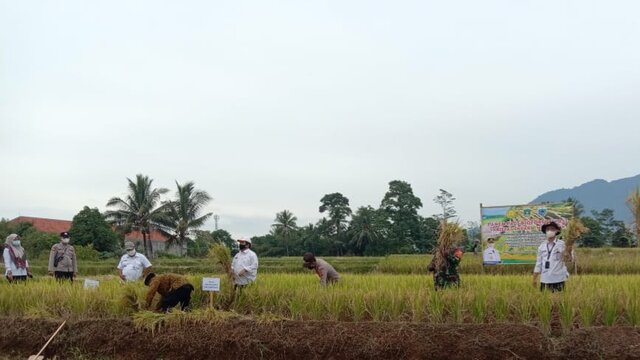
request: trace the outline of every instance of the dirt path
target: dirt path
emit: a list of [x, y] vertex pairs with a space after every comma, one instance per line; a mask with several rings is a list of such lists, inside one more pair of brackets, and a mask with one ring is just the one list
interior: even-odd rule
[[[435, 325], [419, 323], [286, 321], [263, 323], [247, 320], [230, 320], [215, 324], [189, 323], [164, 328], [154, 334], [145, 330], [136, 330], [129, 319], [98, 319], [94, 320], [71, 321], [51, 344], [46, 352], [47, 357], [69, 359], [81, 357], [95, 359], [329, 359], [590, 359], [640, 359], [640, 329], [628, 327], [595, 328], [575, 331], [567, 337], [547, 338], [536, 327], [511, 324], [487, 324]], [[58, 325], [57, 321], [38, 319], [2, 318], [2, 328], [0, 334], [0, 354], [13, 358], [24, 358], [36, 352]]]

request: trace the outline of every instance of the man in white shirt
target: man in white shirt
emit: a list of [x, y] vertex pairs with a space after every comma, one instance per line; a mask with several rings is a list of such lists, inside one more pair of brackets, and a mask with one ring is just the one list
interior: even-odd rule
[[489, 238], [488, 240], [487, 238], [487, 247], [483, 252], [483, 264], [487, 265], [491, 265], [500, 264], [501, 262], [501, 257], [499, 252], [494, 246], [494, 240], [493, 238]]
[[135, 245], [131, 242], [127, 241], [125, 245], [126, 254], [122, 256], [117, 268], [121, 279], [128, 282], [131, 281], [135, 281], [141, 278], [144, 271], [150, 272], [152, 265], [145, 255], [137, 253], [135, 249]]
[[238, 241], [240, 251], [234, 256], [231, 267], [234, 275], [234, 284], [236, 288], [242, 287], [251, 284], [257, 279], [258, 259], [256, 254], [251, 249], [251, 240], [246, 238], [240, 238]]
[[533, 286], [537, 288], [538, 277], [540, 276], [540, 290], [548, 289], [553, 292], [560, 291], [564, 289], [565, 282], [568, 278], [569, 274], [565, 265], [564, 260], [565, 242], [556, 238], [560, 233], [560, 226], [553, 221], [542, 226], [542, 232], [546, 234], [547, 240], [539, 246], [537, 253], [537, 258], [533, 275]]

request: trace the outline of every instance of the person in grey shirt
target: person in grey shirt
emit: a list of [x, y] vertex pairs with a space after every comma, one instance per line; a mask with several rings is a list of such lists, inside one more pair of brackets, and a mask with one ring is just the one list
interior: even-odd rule
[[53, 245], [50, 252], [48, 267], [48, 271], [49, 275], [54, 276], [58, 280], [69, 279], [71, 282], [77, 274], [77, 262], [75, 250], [73, 246], [69, 244], [70, 242], [70, 237], [68, 232], [62, 232], [60, 235], [61, 242]]
[[313, 253], [308, 252], [303, 255], [304, 264], [302, 265], [306, 268], [315, 270], [316, 274], [319, 276], [321, 285], [325, 286], [329, 283], [335, 283], [339, 281], [340, 277], [339, 273], [327, 262], [325, 260], [316, 258]]

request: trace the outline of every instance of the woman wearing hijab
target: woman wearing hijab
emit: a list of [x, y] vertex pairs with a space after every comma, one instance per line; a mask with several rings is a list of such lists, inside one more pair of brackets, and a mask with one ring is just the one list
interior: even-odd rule
[[27, 277], [32, 275], [29, 270], [27, 257], [24, 249], [21, 244], [21, 238], [16, 234], [11, 234], [6, 239], [3, 254], [3, 260], [6, 271], [5, 272], [6, 278], [11, 282], [26, 281]]

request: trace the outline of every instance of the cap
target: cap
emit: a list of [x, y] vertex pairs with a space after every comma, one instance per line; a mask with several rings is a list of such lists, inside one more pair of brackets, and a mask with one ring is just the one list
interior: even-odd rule
[[128, 241], [126, 242], [125, 242], [124, 246], [125, 250], [134, 250], [135, 248], [135, 246], [133, 242], [129, 241]]
[[151, 272], [145, 277], [144, 282], [144, 283], [147, 287], [151, 281], [156, 275], [155, 273]]
[[67, 232], [61, 232], [60, 235], [60, 237], [65, 238], [69, 238], [69, 233]]
[[236, 241], [239, 241], [237, 242], [241, 241], [248, 242], [246, 243], [252, 244], [252, 242], [250, 238], [242, 237]]

